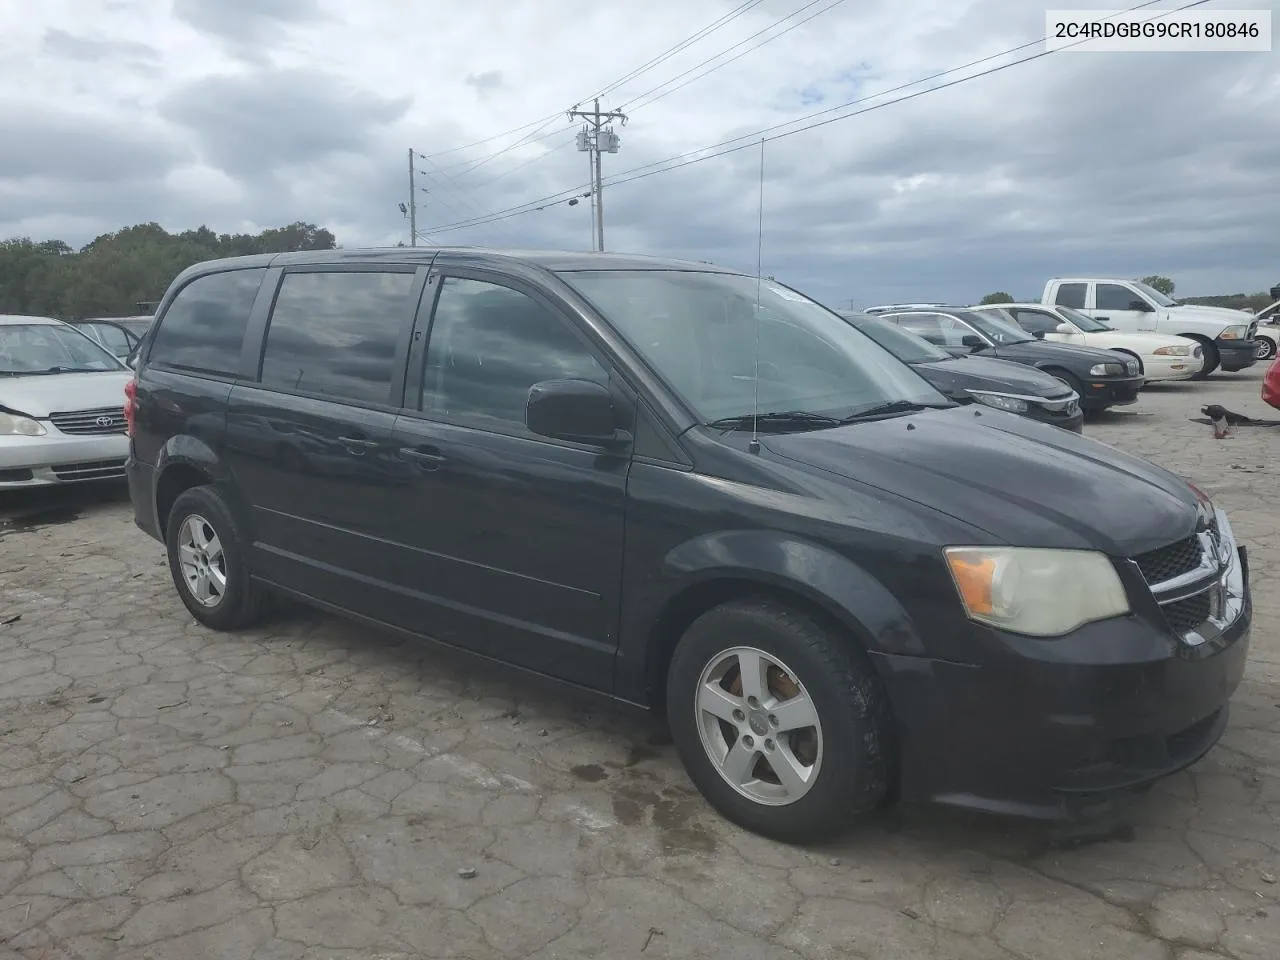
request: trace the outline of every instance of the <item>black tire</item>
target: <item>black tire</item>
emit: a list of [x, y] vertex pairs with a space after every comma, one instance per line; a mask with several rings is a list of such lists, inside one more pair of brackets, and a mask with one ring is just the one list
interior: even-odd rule
[[[264, 608], [263, 590], [251, 581], [245, 558], [246, 541], [231, 509], [213, 487], [205, 485], [186, 490], [176, 498], [166, 522], [166, 544], [171, 575], [179, 596], [193, 617], [202, 624], [215, 630], [230, 631], [250, 626], [259, 619]], [[206, 606], [197, 599], [183, 572], [179, 548], [184, 525], [193, 517], [201, 517], [216, 536], [221, 546], [222, 569], [225, 573], [225, 587], [217, 601]]]
[[1192, 376], [1190, 380], [1205, 380], [1219, 367], [1220, 363], [1219, 353], [1215, 345], [1210, 341], [1197, 337], [1196, 340], [1201, 344], [1204, 358], [1204, 364], [1201, 370]]
[[1257, 336], [1257, 342], [1260, 346], [1258, 350], [1257, 357], [1258, 361], [1268, 361], [1274, 359], [1277, 355], [1277, 341], [1265, 336]]
[[[727, 819], [751, 831], [783, 842], [799, 843], [828, 838], [848, 828], [860, 816], [880, 806], [890, 791], [895, 753], [888, 700], [870, 662], [854, 641], [803, 613], [768, 598], [732, 601], [703, 614], [688, 628], [677, 647], [668, 672], [667, 713], [674, 743], [690, 777], [706, 798]], [[784, 663], [814, 705], [821, 728], [821, 762], [811, 786], [797, 800], [776, 806], [748, 797], [729, 784], [703, 745], [695, 702], [703, 672], [734, 647], [752, 647]]]

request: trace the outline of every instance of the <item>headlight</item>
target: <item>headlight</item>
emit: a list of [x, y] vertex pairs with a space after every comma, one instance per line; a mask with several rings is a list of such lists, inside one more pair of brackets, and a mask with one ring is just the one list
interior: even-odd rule
[[1190, 346], [1175, 346], [1171, 345], [1161, 347], [1154, 350], [1152, 354], [1162, 356], [1177, 356], [1181, 357], [1190, 355]]
[[1092, 551], [1002, 547], [946, 547], [944, 554], [966, 612], [971, 619], [1018, 634], [1047, 637], [1065, 634], [1087, 623], [1127, 614], [1130, 609], [1125, 591], [1111, 561], [1102, 553]]
[[16, 414], [0, 412], [0, 436], [23, 436], [32, 437], [45, 435], [47, 431], [42, 424], [31, 418]]
[[997, 394], [974, 391], [969, 391], [974, 400], [988, 406], [1014, 413], [1026, 413], [1029, 404], [1025, 400], [1015, 397], [1004, 396]]
[[1248, 329], [1248, 325], [1235, 325], [1227, 327], [1219, 336], [1218, 339], [1227, 340], [1236, 340], [1247, 339]]
[[1093, 365], [1090, 369], [1090, 375], [1095, 377], [1121, 375], [1126, 371], [1123, 363], [1103, 363]]

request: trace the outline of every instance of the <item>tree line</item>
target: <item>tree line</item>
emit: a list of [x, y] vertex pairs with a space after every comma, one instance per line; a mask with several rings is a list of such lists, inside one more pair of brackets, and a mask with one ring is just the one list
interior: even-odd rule
[[187, 267], [201, 261], [231, 256], [336, 248], [336, 239], [330, 231], [302, 221], [252, 234], [218, 234], [206, 226], [171, 234], [153, 221], [101, 235], [77, 250], [61, 240], [34, 240], [26, 236], [0, 241], [0, 313], [58, 317], [62, 319], [135, 315], [150, 312], [149, 306], [159, 300], [174, 277]]

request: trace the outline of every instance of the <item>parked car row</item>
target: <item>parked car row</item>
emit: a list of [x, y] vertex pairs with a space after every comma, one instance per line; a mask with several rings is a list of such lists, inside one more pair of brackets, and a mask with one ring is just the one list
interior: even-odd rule
[[[1179, 304], [1140, 281], [1056, 279], [1047, 283], [1043, 301], [957, 306], [938, 303], [914, 303], [871, 306], [860, 312], [840, 311], [841, 315], [895, 352], [953, 400], [990, 405], [1080, 432], [1082, 418], [1073, 418], [1043, 380], [1021, 393], [1010, 393], [1008, 362], [1029, 366], [1069, 388], [1081, 410], [1100, 410], [1137, 401], [1141, 387], [1153, 382], [1203, 379], [1218, 368], [1236, 372], [1276, 353], [1271, 333], [1247, 312]], [[948, 367], [924, 349], [921, 340], [953, 357], [989, 360], [985, 367]], [[912, 336], [889, 335], [885, 325], [893, 325]]]
[[[1043, 818], [1068, 817], [1192, 764], [1219, 740], [1247, 657], [1252, 612], [1245, 555], [1224, 512], [1186, 479], [1078, 435], [1081, 405], [1128, 401], [1145, 380], [1141, 360], [1094, 346], [1037, 340], [1001, 311], [933, 306], [844, 318], [789, 286], [705, 264], [622, 256], [420, 247], [253, 256], [198, 264], [175, 278], [131, 357], [132, 374], [106, 349], [59, 321], [13, 317], [0, 324], [0, 352], [10, 363], [4, 439], [117, 443], [109, 465], [125, 464], [136, 525], [163, 545], [178, 598], [199, 624], [225, 631], [252, 625], [276, 592], [409, 637], [446, 645], [664, 715], [689, 777], [720, 812], [745, 827], [786, 841], [825, 837], [892, 798]], [[94, 383], [122, 398], [110, 408]]]

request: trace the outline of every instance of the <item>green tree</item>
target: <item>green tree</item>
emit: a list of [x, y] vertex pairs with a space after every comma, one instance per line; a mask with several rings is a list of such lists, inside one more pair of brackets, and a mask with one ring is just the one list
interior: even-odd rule
[[1014, 303], [1014, 298], [1010, 295], [1002, 291], [988, 294], [981, 299], [980, 304], [984, 305], [1008, 303]]
[[328, 230], [303, 221], [265, 230], [257, 234], [218, 234], [206, 225], [171, 235], [157, 223], [148, 222], [101, 235], [76, 251], [61, 240], [36, 241], [25, 237], [0, 241], [0, 313], [36, 314], [67, 318], [134, 314], [138, 302], [159, 300], [174, 276], [193, 263], [222, 257], [336, 248], [336, 237]]
[[1150, 275], [1145, 277], [1140, 278], [1139, 282], [1143, 283], [1162, 293], [1166, 296], [1172, 296], [1175, 287], [1175, 283], [1172, 279], [1159, 275]]

